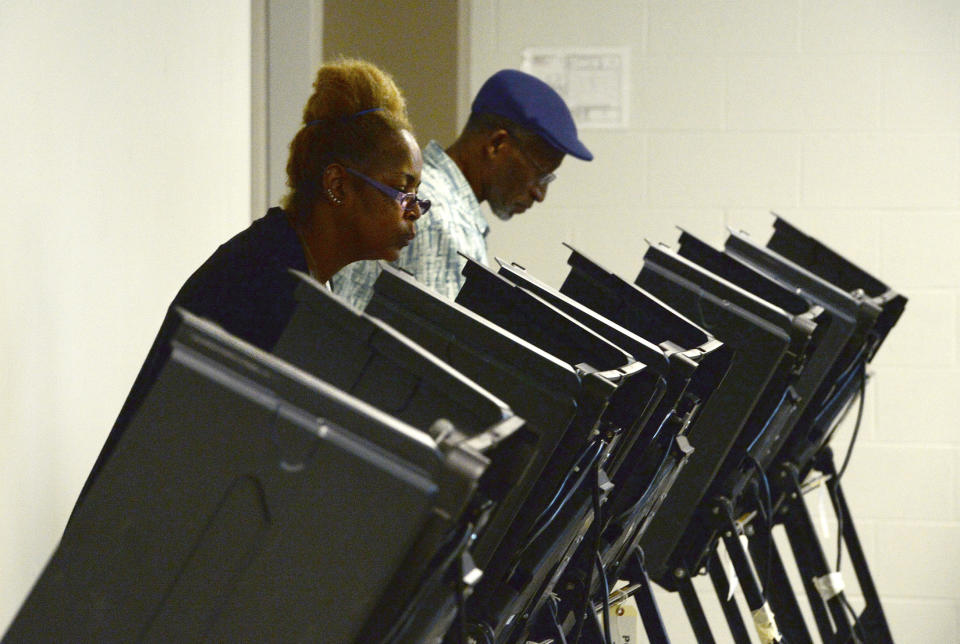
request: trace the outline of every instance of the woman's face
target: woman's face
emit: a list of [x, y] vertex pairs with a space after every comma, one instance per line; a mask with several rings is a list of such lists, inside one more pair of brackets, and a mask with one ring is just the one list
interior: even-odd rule
[[[415, 223], [421, 214], [418, 207], [405, 211], [396, 200], [358, 178], [353, 177], [360, 195], [359, 208], [355, 216], [357, 249], [361, 259], [380, 259], [391, 261], [398, 259], [401, 250], [410, 243], [416, 234]], [[380, 168], [369, 173], [370, 178], [404, 193], [418, 192], [422, 167], [422, 157], [420, 149], [412, 134], [406, 130], [401, 130], [401, 140], [387, 162], [380, 164]]]

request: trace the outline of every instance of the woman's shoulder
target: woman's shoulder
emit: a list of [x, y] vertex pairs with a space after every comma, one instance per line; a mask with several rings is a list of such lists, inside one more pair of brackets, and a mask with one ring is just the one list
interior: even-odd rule
[[218, 290], [242, 290], [252, 288], [263, 276], [284, 272], [289, 268], [305, 270], [306, 266], [296, 234], [287, 222], [284, 212], [279, 208], [273, 208], [262, 217], [218, 247], [216, 251], [193, 273], [181, 290], [181, 296], [191, 293], [202, 293], [211, 288]]
[[289, 224], [283, 210], [279, 208], [271, 208], [265, 215], [255, 220], [247, 227], [219, 246], [211, 258], [219, 257], [221, 261], [238, 262], [243, 266], [260, 267], [277, 263], [296, 263], [296, 259], [301, 255], [299, 241], [294, 230]]

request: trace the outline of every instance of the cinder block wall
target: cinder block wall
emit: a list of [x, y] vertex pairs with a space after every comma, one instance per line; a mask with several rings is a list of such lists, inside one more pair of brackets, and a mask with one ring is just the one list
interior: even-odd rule
[[[564, 240], [631, 280], [639, 269], [647, 239], [674, 243], [677, 224], [719, 245], [728, 225], [743, 229], [766, 242], [774, 209], [909, 296], [907, 312], [872, 366], [864, 421], [845, 485], [897, 643], [957, 642], [960, 625], [960, 420], [960, 371], [957, 342], [960, 265], [960, 4], [952, 0], [836, 2], [832, 0], [627, 0], [586, 3], [576, 0], [477, 0], [471, 3], [469, 86], [473, 92], [493, 70], [520, 66], [525, 46], [629, 46], [631, 50], [631, 121], [626, 130], [586, 130], [583, 138], [596, 154], [594, 163], [565, 160], [545, 202], [511, 222], [492, 221], [491, 253], [516, 262], [557, 286], [566, 274]], [[678, 600], [663, 598], [667, 619], [683, 621]], [[836, 443], [842, 453], [851, 431], [848, 425]], [[681, 629], [676, 641], [694, 641]]]

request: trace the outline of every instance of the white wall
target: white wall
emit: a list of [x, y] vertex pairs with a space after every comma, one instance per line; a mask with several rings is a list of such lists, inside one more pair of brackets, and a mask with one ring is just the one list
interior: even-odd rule
[[250, 221], [250, 10], [248, 2], [174, 0], [43, 2], [4, 0], [0, 5], [0, 187], [0, 435], [0, 633], [4, 630], [55, 546], [73, 502], [111, 426], [173, 295], [190, 272], [223, 241]]
[[[873, 365], [863, 430], [845, 483], [897, 643], [956, 642], [960, 621], [960, 405], [960, 366], [958, 362], [960, 271], [960, 4], [953, 0], [753, 0], [476, 0], [471, 3], [470, 92], [499, 67], [519, 67], [524, 46], [630, 46], [632, 53], [632, 121], [627, 130], [582, 132], [597, 158], [593, 163], [565, 160], [545, 202], [512, 222], [492, 221], [491, 253], [521, 264], [556, 286], [566, 274], [565, 240], [630, 280], [637, 275], [647, 240], [675, 242], [677, 224], [719, 245], [729, 224], [744, 229], [764, 242], [770, 230], [769, 210], [776, 210], [909, 296], [908, 310]], [[674, 624], [684, 620], [668, 596], [663, 607]], [[681, 629], [675, 642], [694, 641]]]
[[313, 91], [312, 85], [322, 60], [323, 0], [253, 0], [254, 47], [263, 50], [254, 52], [254, 108], [253, 121], [254, 189], [253, 213], [262, 213], [265, 208], [278, 204], [287, 191], [286, 168], [290, 142], [302, 124], [303, 108]]

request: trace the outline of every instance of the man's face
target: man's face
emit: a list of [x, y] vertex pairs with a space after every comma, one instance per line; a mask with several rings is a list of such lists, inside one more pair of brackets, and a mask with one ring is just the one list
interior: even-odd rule
[[492, 212], [500, 219], [507, 220], [531, 207], [534, 202], [541, 202], [545, 199], [549, 183], [555, 178], [553, 173], [561, 163], [563, 154], [542, 143], [538, 144], [522, 141], [511, 134], [503, 138], [497, 164], [494, 170], [488, 194], [488, 199]]

